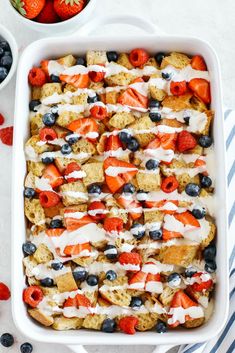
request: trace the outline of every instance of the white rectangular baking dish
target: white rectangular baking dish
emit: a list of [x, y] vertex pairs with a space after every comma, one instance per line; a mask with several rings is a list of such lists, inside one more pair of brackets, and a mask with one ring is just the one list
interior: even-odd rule
[[[104, 21], [99, 19], [95, 22], [104, 23], [123, 22], [145, 28], [148, 34], [135, 36], [124, 35], [104, 37], [81, 37], [77, 34], [70, 37], [47, 38], [34, 42], [25, 49], [22, 55], [18, 69], [16, 93], [13, 162], [12, 209], [12, 309], [15, 323], [20, 330], [34, 340], [69, 345], [108, 345], [112, 344], [125, 345], [137, 345], [144, 344], [151, 345], [174, 344], [193, 343], [205, 341], [216, 335], [222, 328], [227, 317], [228, 303], [227, 236], [226, 192], [225, 150], [221, 89], [221, 80], [218, 59], [213, 49], [205, 42], [196, 38], [157, 35], [153, 34], [154, 26], [141, 19], [131, 16], [121, 18], [109, 18]], [[101, 332], [84, 330], [59, 332], [40, 326], [29, 318], [24, 304], [22, 300], [22, 290], [25, 285], [25, 280], [22, 263], [22, 244], [25, 240], [25, 228], [23, 198], [23, 187], [26, 170], [26, 165], [24, 153], [24, 144], [29, 135], [28, 106], [30, 91], [27, 78], [28, 72], [34, 65], [38, 65], [42, 59], [62, 56], [69, 53], [78, 54], [84, 54], [88, 49], [128, 51], [136, 47], [143, 47], [151, 53], [159, 51], [178, 51], [190, 54], [201, 54], [205, 59], [211, 76], [212, 108], [215, 112], [215, 117], [213, 128], [217, 180], [216, 181], [216, 215], [218, 232], [217, 241], [217, 261], [218, 267], [217, 274], [218, 282], [216, 287], [215, 304], [215, 311], [211, 319], [203, 326], [192, 330], [184, 329], [173, 331], [160, 335], [153, 332], [137, 333], [133, 336], [120, 333], [108, 334]]]

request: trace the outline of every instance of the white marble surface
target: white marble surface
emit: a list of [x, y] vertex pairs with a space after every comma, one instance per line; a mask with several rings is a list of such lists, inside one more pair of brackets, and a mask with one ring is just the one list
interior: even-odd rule
[[[194, 0], [196, 1], [180, 0], [177, 1], [171, 0], [97, 0], [100, 5], [95, 16], [113, 14], [136, 14], [157, 23], [160, 28], [167, 33], [172, 33], [182, 35], [191, 35], [200, 37], [210, 42], [216, 50], [220, 58], [222, 69], [222, 75], [224, 94], [224, 101], [227, 106], [235, 108], [234, 94], [235, 90], [235, 72], [234, 68], [235, 46], [235, 23], [234, 19], [235, 11], [235, 0]], [[0, 245], [0, 280], [10, 285], [10, 196], [11, 158], [11, 148], [0, 144], [0, 151]], [[39, 38], [39, 34], [23, 27], [13, 19], [4, 5], [7, 0], [0, 0], [0, 23], [8, 27], [16, 37], [20, 51], [30, 42]], [[13, 353], [19, 352], [19, 345], [26, 340], [15, 328], [11, 318], [10, 301], [6, 302], [0, 302], [0, 335], [4, 332], [11, 332], [15, 335], [16, 344], [8, 350], [0, 347], [0, 353], [8, 352]], [[7, 120], [5, 125], [11, 125], [13, 118], [15, 81], [13, 79], [6, 89], [0, 92], [0, 112], [4, 114]], [[70, 351], [66, 347], [53, 345], [53, 347], [49, 345], [37, 343], [33, 343], [35, 353], [49, 353], [56, 350], [57, 353], [67, 353]], [[146, 346], [138, 347], [134, 346], [128, 348], [129, 353], [137, 353], [141, 352], [150, 353], [154, 348], [150, 346]], [[108, 352], [113, 353], [126, 352], [128, 347], [112, 346], [104, 349]], [[89, 347], [88, 352], [102, 352], [105, 347]]]

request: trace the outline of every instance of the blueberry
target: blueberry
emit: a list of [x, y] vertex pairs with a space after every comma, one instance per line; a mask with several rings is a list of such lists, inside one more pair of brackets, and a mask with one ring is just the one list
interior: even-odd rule
[[155, 55], [155, 59], [159, 65], [160, 65], [165, 56], [166, 55], [162, 52], [160, 52]]
[[86, 66], [86, 62], [85, 58], [81, 57], [78, 57], [76, 60], [76, 65], [79, 65]]
[[124, 193], [128, 193], [132, 194], [134, 193], [136, 189], [134, 185], [130, 183], [128, 183], [124, 185], [123, 190]]
[[71, 145], [72, 145], [78, 141], [79, 139], [80, 138], [73, 133], [68, 133], [65, 138], [66, 141]]
[[109, 62], [114, 61], [112, 62], [116, 62], [117, 61], [119, 56], [117, 52], [115, 51], [108, 51], [106, 54]]
[[199, 185], [194, 183], [190, 183], [186, 185], [185, 190], [186, 194], [193, 197], [199, 196], [199, 194], [201, 189]]
[[[4, 53], [5, 56], [9, 56], [12, 57], [12, 54], [10, 50], [6, 50]], [[1, 48], [0, 47], [0, 49], [1, 49]]]
[[44, 125], [45, 125], [50, 127], [54, 125], [56, 121], [56, 117], [54, 113], [50, 112], [49, 112], [45, 114], [44, 114], [42, 118]]
[[189, 125], [190, 117], [188, 116], [183, 118], [185, 122], [186, 125]]
[[96, 102], [100, 101], [100, 96], [99, 98], [98, 94], [95, 94], [95, 95], [91, 97], [89, 96], [88, 95], [87, 102], [88, 104], [92, 103], [96, 103]]
[[36, 249], [36, 245], [30, 242], [27, 242], [23, 244], [22, 247], [22, 248], [24, 255], [33, 255], [35, 252], [37, 248]]
[[143, 302], [141, 298], [139, 297], [132, 297], [130, 304], [130, 307], [134, 310], [138, 310], [143, 304]]
[[59, 77], [59, 76], [52, 74], [51, 73], [50, 78], [53, 83], [60, 83], [61, 81]]
[[40, 100], [31, 100], [29, 104], [29, 107], [30, 111], [36, 112], [38, 110], [34, 109], [39, 105], [41, 104]]
[[149, 116], [152, 122], [157, 122], [161, 121], [162, 117], [160, 113], [156, 112], [158, 113], [151, 112], [150, 111]]
[[87, 284], [90, 286], [96, 286], [98, 283], [98, 276], [94, 275], [88, 275], [87, 279], [86, 280]]
[[119, 137], [121, 141], [122, 142], [126, 144], [131, 141], [132, 137], [132, 135], [127, 132], [123, 131], [122, 130], [119, 134]]
[[204, 208], [200, 209], [201, 208], [196, 208], [192, 210], [192, 215], [197, 219], [201, 219], [205, 217], [206, 213], [205, 209]]
[[151, 99], [149, 103], [149, 108], [159, 108], [160, 106], [160, 101], [159, 101], [156, 99]]
[[156, 329], [157, 333], [165, 333], [167, 331], [167, 327], [165, 323], [163, 321], [159, 321], [156, 326]]
[[91, 194], [101, 194], [102, 191], [100, 186], [96, 184], [91, 184], [93, 185], [89, 185], [87, 189], [88, 189], [88, 193]]
[[205, 271], [210, 272], [208, 273], [212, 273], [216, 271], [217, 267], [216, 263], [213, 259], [212, 261], [206, 261], [205, 267]]
[[26, 342], [27, 343], [23, 343], [20, 347], [20, 352], [23, 353], [31, 353], [33, 351], [33, 347], [30, 343]]
[[8, 70], [4, 67], [0, 67], [0, 84], [4, 79], [5, 81], [5, 77], [6, 78], [8, 74]]
[[162, 237], [162, 230], [160, 229], [156, 230], [151, 230], [149, 231], [149, 235], [152, 240], [160, 240]]
[[137, 200], [140, 201], [146, 201], [148, 196], [147, 196], [148, 194], [149, 193], [143, 190], [138, 190], [136, 196]]
[[35, 190], [32, 188], [26, 187], [24, 190], [24, 196], [27, 198], [33, 198], [36, 194]]
[[200, 175], [200, 181], [201, 187], [207, 188], [211, 186], [212, 185], [212, 181], [210, 177], [204, 175]]
[[0, 50], [0, 57], [3, 57], [1, 56], [6, 55], [3, 49], [1, 47]]
[[72, 149], [70, 145], [68, 144], [64, 144], [61, 148], [61, 152], [63, 155], [67, 155], [71, 153], [72, 151]]
[[5, 51], [10, 51], [10, 47], [7, 41], [3, 40], [1, 41], [0, 42], [0, 48], [1, 48]]
[[58, 261], [54, 261], [56, 262], [51, 263], [52, 270], [53, 269], [56, 271], [61, 270], [63, 267], [64, 266], [62, 262]]
[[172, 287], [178, 287], [180, 285], [181, 281], [181, 276], [177, 273], [175, 273], [177, 272], [170, 274], [167, 279], [168, 284]]
[[192, 278], [191, 277], [196, 273], [198, 272], [192, 267], [187, 268], [185, 269], [185, 273], [184, 273], [186, 277]]
[[0, 342], [2, 345], [3, 346], [7, 348], [12, 346], [14, 343], [14, 338], [11, 334], [7, 333], [3, 333], [5, 334], [2, 334], [0, 338]]
[[213, 244], [211, 244], [205, 248], [203, 253], [205, 261], [207, 262], [214, 261], [216, 254], [216, 246]]
[[211, 137], [207, 135], [204, 135], [200, 137], [198, 141], [199, 145], [202, 147], [207, 148], [211, 146], [213, 141], [212, 142], [212, 138]]
[[144, 237], [145, 233], [145, 229], [143, 225], [139, 223], [134, 223], [131, 227], [130, 231], [133, 236], [138, 240], [142, 239]]
[[79, 267], [75, 268], [73, 272], [73, 276], [76, 281], [84, 281], [87, 277], [88, 274], [86, 270], [82, 267]]
[[108, 259], [116, 259], [118, 254], [117, 248], [114, 245], [108, 244], [105, 249], [104, 252], [104, 253]]
[[117, 277], [117, 275], [115, 271], [111, 270], [110, 270], [106, 272], [106, 279], [110, 281], [114, 281]]
[[54, 284], [54, 282], [52, 278], [47, 277], [45, 278], [40, 280], [40, 284], [44, 287], [52, 287]]
[[54, 158], [52, 157], [44, 157], [43, 159], [42, 157], [42, 161], [41, 159], [42, 163], [46, 164], [50, 164], [54, 162]]
[[127, 147], [130, 151], [135, 152], [139, 149], [139, 145], [140, 146], [138, 141], [137, 141], [133, 136], [127, 144]]
[[154, 170], [158, 168], [159, 162], [157, 160], [153, 159], [149, 159], [146, 163], [146, 165], [145, 165], [148, 170]]
[[50, 228], [62, 228], [63, 226], [62, 220], [60, 219], [55, 219], [51, 220], [50, 224]]
[[116, 328], [116, 324], [114, 320], [109, 318], [107, 319], [105, 319], [102, 324], [101, 329], [104, 332], [108, 333], [112, 333], [114, 332]]
[[172, 74], [168, 72], [162, 72], [162, 78], [168, 81], [171, 80]]
[[11, 69], [10, 68], [12, 65], [12, 61], [13, 61], [11, 56], [8, 56], [4, 55], [0, 60], [0, 65], [7, 68], [7, 69]]

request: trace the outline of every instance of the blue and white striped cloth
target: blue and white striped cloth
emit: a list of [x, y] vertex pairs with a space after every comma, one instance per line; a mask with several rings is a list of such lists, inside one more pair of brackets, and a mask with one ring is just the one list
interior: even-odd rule
[[178, 353], [235, 353], [235, 216], [235, 151], [235, 111], [230, 109], [229, 109], [224, 112], [225, 126], [227, 167], [228, 169], [227, 177], [228, 199], [228, 203], [229, 243], [229, 251], [231, 251], [229, 255], [230, 285], [230, 306], [228, 320], [221, 334], [209, 341], [196, 344], [180, 346]]

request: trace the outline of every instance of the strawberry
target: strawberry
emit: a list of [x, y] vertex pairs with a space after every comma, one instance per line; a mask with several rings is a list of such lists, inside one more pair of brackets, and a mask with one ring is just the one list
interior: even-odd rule
[[[114, 193], [120, 189], [123, 185], [131, 180], [136, 174], [138, 170], [137, 169], [133, 164], [123, 161], [117, 159], [112, 157], [109, 157], [104, 161], [105, 177], [106, 182], [108, 186], [112, 193]], [[115, 171], [115, 168], [127, 168], [131, 170], [127, 171], [129, 170], [122, 172], [124, 173], [121, 172], [114, 176], [108, 175], [109, 171]]]
[[119, 263], [123, 265], [129, 264], [134, 265], [140, 265], [142, 261], [142, 259], [139, 253], [133, 252], [124, 252], [119, 255]]
[[[76, 120], [75, 120], [70, 123], [67, 127], [70, 130], [80, 135], [86, 135], [90, 133], [95, 133], [95, 135], [98, 135], [98, 125], [96, 121], [90, 118], [84, 118]], [[92, 136], [91, 136], [90, 140], [91, 139], [97, 138]], [[89, 139], [89, 134], [88, 137]]]
[[146, 149], [156, 149], [160, 147], [161, 143], [161, 141], [159, 137], [157, 137], [153, 139], [146, 147]]
[[[95, 220], [100, 220], [105, 218], [105, 213], [102, 213], [103, 210], [106, 210], [104, 203], [100, 201], [94, 201], [89, 205], [88, 210], [88, 212], [91, 218]], [[93, 213], [92, 211], [97, 211], [100, 210], [102, 211], [100, 213], [98, 212], [94, 214]], [[89, 212], [90, 211], [92, 212]]]
[[4, 283], [0, 282], [0, 300], [8, 300], [10, 298], [11, 294], [9, 289]]
[[179, 184], [175, 176], [171, 176], [164, 178], [164, 180], [162, 182], [161, 187], [162, 191], [166, 193], [170, 193], [174, 191], [178, 188]]
[[[194, 166], [195, 168], [200, 167], [206, 166], [206, 164], [205, 160], [204, 160], [200, 158], [199, 158], [194, 162]], [[202, 174], [206, 176], [207, 176], [209, 175], [207, 171], [204, 171]]]
[[59, 22], [60, 19], [54, 9], [54, 0], [47, 0], [45, 5], [40, 13], [36, 18], [35, 20], [40, 23], [54, 23]]
[[110, 135], [107, 139], [105, 146], [105, 151], [115, 151], [119, 149], [120, 148], [122, 148], [122, 144], [118, 135]]
[[90, 301], [86, 296], [81, 294], [77, 294], [76, 297], [78, 307], [82, 306], [85, 307], [89, 307], [91, 306], [91, 302]]
[[57, 14], [62, 20], [66, 20], [76, 15], [81, 12], [84, 7], [86, 3], [86, 1], [84, 0], [54, 0], [54, 8]]
[[174, 215], [175, 218], [179, 221], [185, 225], [190, 225], [194, 227], [200, 227], [200, 224], [196, 218], [188, 211], [180, 213]]
[[137, 318], [133, 316], [128, 316], [121, 318], [118, 323], [120, 330], [128, 334], [135, 334], [136, 331], [135, 328], [138, 324], [138, 318]]
[[48, 67], [49, 60], [43, 60], [40, 62], [40, 66], [41, 68], [44, 72], [45, 73], [47, 78], [49, 78], [49, 74]]
[[139, 67], [143, 65], [148, 61], [149, 57], [149, 55], [144, 49], [136, 48], [131, 51], [129, 55], [129, 59], [131, 63], [134, 67]]
[[75, 296], [74, 298], [68, 297], [65, 301], [63, 305], [64, 309], [66, 307], [77, 307], [77, 300]]
[[68, 245], [66, 246], [63, 252], [64, 252], [64, 254], [68, 256], [77, 255], [81, 253], [82, 251], [87, 250], [90, 252], [92, 251], [90, 243], [82, 243], [84, 244]]
[[88, 74], [82, 74], [72, 75], [60, 74], [60, 76], [59, 77], [62, 82], [68, 83], [72, 85], [76, 88], [87, 88], [89, 84], [89, 78]]
[[65, 213], [64, 219], [65, 225], [68, 231], [71, 232], [80, 228], [88, 224], [93, 223], [94, 223], [94, 220], [88, 215], [84, 215], [84, 216], [80, 218], [66, 217], [66, 213], [72, 213], [76, 210], [73, 211], [73, 209], [67, 209]]
[[[181, 290], [180, 290], [175, 293], [173, 298], [171, 304], [170, 308], [176, 308], [181, 307], [184, 309], [186, 309], [194, 306], [198, 306], [198, 304], [196, 303], [188, 297], [186, 293], [185, 293]], [[177, 321], [173, 324], [170, 324], [171, 327], [177, 327], [180, 323], [181, 322]], [[191, 320], [193, 319], [188, 315], [186, 315], [185, 318], [186, 321]], [[168, 315], [168, 317], [171, 317], [173, 315]]]
[[56, 131], [52, 128], [45, 128], [47, 127], [40, 129], [39, 136], [41, 141], [51, 141], [57, 138], [58, 137]]
[[0, 113], [0, 125], [3, 125], [5, 121], [5, 120], [4, 116]]
[[42, 69], [37, 67], [33, 67], [29, 72], [28, 76], [28, 80], [31, 85], [36, 87], [40, 87], [44, 85], [47, 81], [47, 78], [45, 73]]
[[147, 275], [146, 282], [148, 282], [152, 281], [156, 282], [160, 282], [161, 280], [161, 275], [158, 273], [154, 274], [150, 273]]
[[24, 288], [23, 295], [23, 301], [29, 305], [33, 308], [36, 308], [41, 301], [42, 301], [43, 297], [43, 293], [40, 287], [38, 286], [31, 286], [25, 289]]
[[[204, 281], [200, 280], [201, 283], [196, 283], [198, 282], [193, 283], [192, 286], [191, 286], [194, 291], [198, 292], [202, 292], [202, 291], [211, 289], [213, 285], [213, 281], [214, 280], [210, 279], [206, 281]], [[196, 278], [201, 276], [203, 273], [201, 272], [197, 272], [199, 273], [195, 273], [192, 277], [192, 278]]]
[[118, 103], [122, 105], [126, 105], [135, 108], [142, 108], [146, 109], [148, 106], [148, 98], [145, 96], [144, 96], [132, 88], [129, 88], [122, 93], [120, 95], [118, 98]]
[[145, 82], [143, 78], [139, 77], [135, 78], [131, 83], [131, 84], [141, 82]]
[[45, 169], [42, 176], [44, 178], [49, 179], [49, 183], [53, 189], [63, 184], [63, 177], [60, 173], [59, 171], [54, 164], [49, 164]]
[[134, 209], [134, 212], [133, 209], [141, 208], [141, 204], [138, 201], [130, 199], [127, 199], [121, 196], [119, 198], [118, 196], [117, 202], [124, 208], [128, 210], [130, 210], [129, 215], [133, 218], [131, 219], [135, 220], [141, 217], [142, 211], [142, 209], [140, 209], [139, 213], [136, 209], [136, 212]]
[[39, 200], [42, 207], [47, 208], [56, 206], [60, 201], [60, 199], [59, 195], [52, 191], [43, 191], [39, 193]]
[[144, 289], [145, 285], [145, 282], [148, 275], [147, 273], [140, 271], [138, 271], [130, 278], [128, 283], [129, 283], [131, 289]]
[[185, 130], [183, 130], [178, 134], [177, 141], [177, 148], [180, 153], [182, 153], [189, 150], [194, 148], [197, 144], [197, 142], [195, 138], [194, 138], [192, 134]]
[[93, 106], [90, 110], [90, 113], [93, 118], [98, 120], [102, 120], [106, 118], [108, 114], [107, 111], [107, 109], [105, 107], [97, 105]]
[[160, 138], [161, 143], [161, 147], [164, 149], [168, 149], [175, 150], [176, 146], [175, 145], [177, 138], [177, 133], [158, 133], [158, 137]]
[[121, 218], [117, 217], [107, 217], [109, 218], [105, 218], [104, 223], [104, 227], [105, 231], [110, 233], [113, 232], [118, 232], [118, 233], [122, 231], [123, 229], [123, 220]]
[[176, 238], [181, 238], [183, 237], [181, 233], [173, 231], [169, 231], [169, 230], [163, 228], [162, 238], [165, 242], [166, 241]]
[[196, 78], [189, 81], [189, 87], [197, 97], [203, 101], [204, 103], [209, 104], [211, 101], [210, 87], [210, 83], [206, 80], [201, 78]]
[[100, 82], [104, 79], [105, 75], [105, 72], [102, 71], [98, 72], [94, 71], [90, 71], [92, 72], [89, 72], [89, 78], [92, 80], [90, 81], [96, 82], [94, 83]]
[[196, 70], [205, 71], [207, 70], [207, 67], [205, 62], [202, 56], [198, 55], [196, 55], [192, 57], [191, 62], [191, 67]]
[[62, 235], [65, 230], [64, 228], [50, 228], [48, 229], [44, 232], [48, 235], [46, 236], [53, 237], [58, 237]]
[[[171, 203], [178, 207], [179, 203], [179, 201], [177, 200], [163, 200], [159, 201], [145, 201], [145, 206], [149, 208], [154, 208], [152, 207], [160, 208], [164, 207], [166, 203]], [[161, 212], [164, 212], [166, 214], [173, 214], [177, 211], [176, 210], [172, 210], [162, 209]]]
[[65, 170], [64, 173], [64, 177], [68, 183], [73, 182], [75, 182], [82, 179], [83, 178], [79, 178], [73, 175], [74, 172], [78, 172], [82, 169], [81, 168], [76, 162], [72, 162], [67, 165]]
[[187, 89], [187, 85], [186, 81], [182, 81], [178, 82], [171, 81], [170, 86], [170, 90], [172, 94], [173, 95], [177, 96], [181, 96], [181, 95], [185, 94], [185, 93]]
[[8, 127], [0, 129], [0, 138], [3, 144], [10, 146], [12, 146], [13, 142], [13, 126], [9, 126], [11, 127]]
[[33, 0], [35, 1], [29, 0], [11, 0], [11, 2], [12, 4], [21, 15], [29, 19], [33, 19], [38, 16], [39, 12], [40, 13], [44, 6], [46, 1], [44, 0]]

